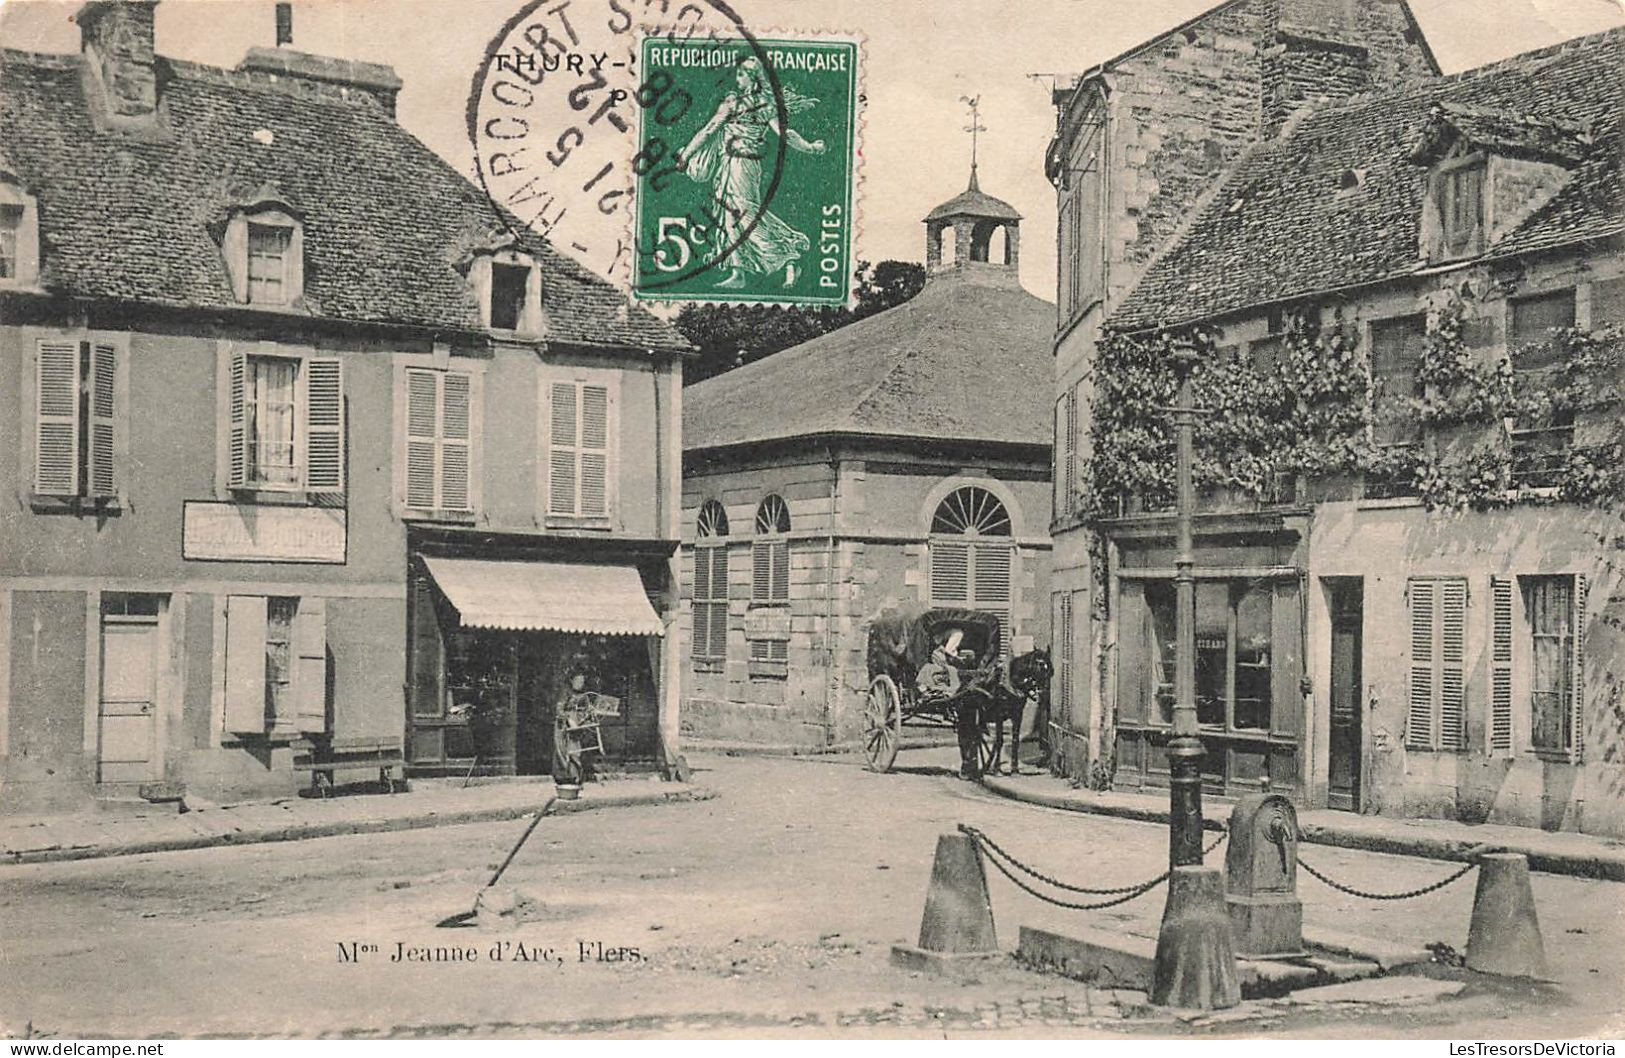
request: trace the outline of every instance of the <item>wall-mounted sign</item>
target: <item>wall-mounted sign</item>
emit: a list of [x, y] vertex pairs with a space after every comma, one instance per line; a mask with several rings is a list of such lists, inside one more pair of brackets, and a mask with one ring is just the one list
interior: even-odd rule
[[791, 614], [787, 607], [753, 608], [747, 612], [745, 620], [745, 634], [747, 639], [789, 639], [791, 631]]
[[183, 557], [189, 560], [343, 564], [346, 560], [347, 521], [344, 509], [248, 504], [188, 500], [184, 505], [183, 532]]

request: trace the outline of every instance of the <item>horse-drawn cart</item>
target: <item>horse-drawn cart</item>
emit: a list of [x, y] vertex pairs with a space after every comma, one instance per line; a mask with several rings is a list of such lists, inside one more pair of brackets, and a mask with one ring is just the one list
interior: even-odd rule
[[985, 717], [997, 699], [1005, 677], [1001, 664], [1001, 629], [997, 615], [966, 609], [933, 609], [914, 614], [884, 613], [871, 622], [867, 642], [868, 688], [864, 711], [864, 747], [871, 770], [890, 771], [900, 746], [903, 726], [961, 731], [974, 726], [979, 743], [978, 769], [986, 769], [996, 749]]

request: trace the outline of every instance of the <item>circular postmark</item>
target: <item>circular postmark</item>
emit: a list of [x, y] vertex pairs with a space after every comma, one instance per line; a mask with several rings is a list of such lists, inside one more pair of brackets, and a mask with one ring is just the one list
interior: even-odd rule
[[[787, 137], [766, 147], [766, 136], [742, 145], [733, 129], [740, 122], [789, 128], [785, 90], [769, 53], [724, 0], [530, 0], [507, 20], [486, 48], [470, 89], [465, 116], [479, 184], [512, 238], [529, 228], [600, 276], [645, 295], [676, 287], [724, 266], [753, 238], [781, 186]], [[637, 191], [663, 191], [679, 182], [704, 183], [696, 164], [703, 140], [725, 140], [735, 155], [754, 165], [750, 196], [710, 195], [660, 232], [640, 233], [636, 215]], [[651, 70], [644, 57], [660, 47], [711, 56], [680, 76], [664, 66]], [[704, 94], [734, 101], [709, 110]], [[695, 92], [696, 77], [708, 77], [707, 93]]]

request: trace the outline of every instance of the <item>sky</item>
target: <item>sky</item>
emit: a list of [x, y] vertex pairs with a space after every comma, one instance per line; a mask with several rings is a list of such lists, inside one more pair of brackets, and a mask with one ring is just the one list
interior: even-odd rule
[[[1050, 87], [1216, 5], [1213, 0], [780, 0], [730, 0], [744, 23], [757, 33], [823, 29], [860, 32], [867, 105], [863, 116], [856, 258], [923, 260], [923, 215], [966, 188], [970, 149], [963, 95], [981, 97], [980, 186], [1022, 212], [1021, 279], [1028, 290], [1053, 301], [1055, 277], [1055, 198], [1041, 168], [1054, 123]], [[300, 0], [294, 3], [294, 49], [388, 64], [404, 79], [397, 115], [404, 126], [467, 174], [474, 170], [463, 118], [470, 82], [486, 46], [522, 0]], [[1412, 8], [1441, 65], [1448, 73], [1625, 22], [1621, 0], [1412, 0]], [[235, 67], [250, 46], [275, 44], [273, 0], [164, 0], [157, 9], [157, 51], [171, 57]], [[81, 0], [0, 0], [0, 45], [34, 51], [67, 52], [78, 50], [78, 31], [70, 20]]]

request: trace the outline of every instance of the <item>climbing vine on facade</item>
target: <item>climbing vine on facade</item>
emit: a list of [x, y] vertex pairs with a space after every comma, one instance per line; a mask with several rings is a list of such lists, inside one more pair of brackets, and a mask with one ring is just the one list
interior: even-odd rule
[[[1293, 499], [1300, 484], [1333, 496], [1335, 483], [1362, 479], [1389, 494], [1417, 495], [1429, 508], [1493, 507], [1532, 498], [1603, 505], [1625, 502], [1625, 433], [1619, 397], [1625, 364], [1625, 334], [1617, 327], [1553, 331], [1547, 371], [1515, 373], [1507, 356], [1487, 360], [1464, 341], [1464, 304], [1456, 297], [1430, 313], [1423, 352], [1416, 367], [1417, 397], [1399, 401], [1422, 432], [1419, 443], [1378, 445], [1371, 439], [1373, 382], [1353, 325], [1337, 314], [1318, 325], [1307, 314], [1287, 319], [1283, 347], [1276, 361], [1260, 365], [1238, 352], [1221, 350], [1212, 331], [1142, 335], [1108, 334], [1099, 340], [1092, 424], [1092, 458], [1081, 501], [1090, 519], [1117, 516], [1137, 504], [1147, 510], [1167, 509], [1174, 499], [1174, 441], [1168, 414], [1177, 386], [1170, 359], [1176, 336], [1194, 340], [1202, 357], [1192, 379], [1197, 404], [1208, 411], [1197, 432], [1193, 473], [1197, 487], [1267, 503]], [[1573, 427], [1554, 486], [1532, 494], [1515, 492], [1513, 431], [1530, 423]]]

